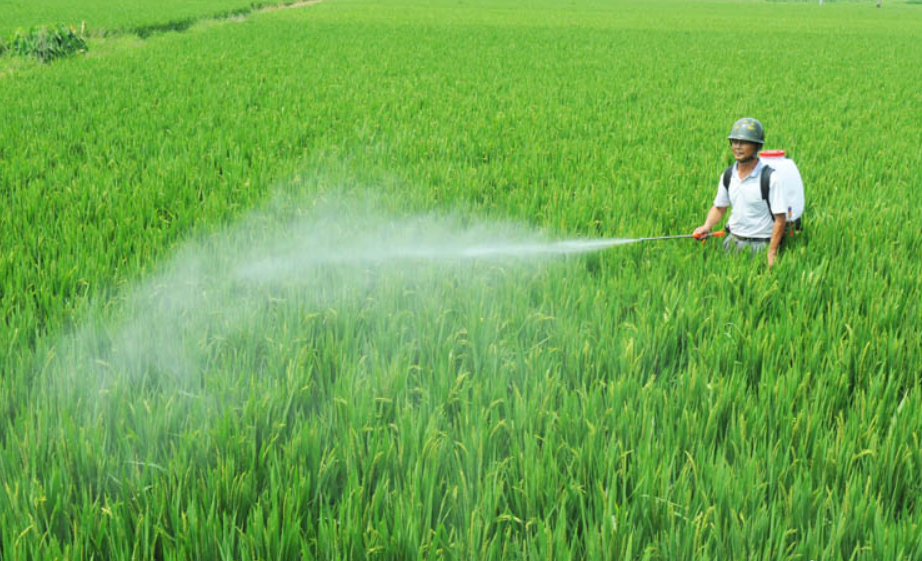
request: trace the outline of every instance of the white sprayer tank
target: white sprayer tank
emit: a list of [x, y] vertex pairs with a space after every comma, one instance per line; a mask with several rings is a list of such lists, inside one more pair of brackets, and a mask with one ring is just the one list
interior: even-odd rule
[[797, 166], [792, 159], [785, 157], [785, 150], [767, 150], [759, 153], [762, 162], [775, 170], [783, 181], [784, 197], [789, 209], [785, 209], [789, 221], [797, 220], [803, 213], [805, 202], [803, 182]]

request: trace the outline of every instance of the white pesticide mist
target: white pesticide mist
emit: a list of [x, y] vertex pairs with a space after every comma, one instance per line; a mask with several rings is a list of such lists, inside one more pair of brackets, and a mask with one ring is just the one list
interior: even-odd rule
[[447, 275], [462, 275], [476, 282], [480, 266], [529, 267], [560, 256], [590, 252], [636, 240], [624, 239], [554, 241], [522, 226], [474, 221], [461, 215], [390, 216], [372, 209], [371, 204], [339, 201], [301, 210], [298, 206], [278, 203], [263, 211], [253, 213], [231, 229], [181, 247], [160, 272], [124, 291], [118, 301], [100, 306], [102, 310], [58, 343], [45, 368], [45, 394], [71, 406], [115, 407], [114, 401], [157, 392], [169, 400], [225, 400], [210, 394], [205, 374], [235, 366], [233, 354], [273, 335], [278, 314], [322, 309], [345, 301], [372, 297], [382, 284], [426, 282]]
[[634, 243], [635, 239], [615, 239], [551, 241], [520, 227], [508, 224], [467, 223], [457, 217], [421, 216], [401, 219], [387, 218], [375, 213], [343, 220], [336, 214], [325, 214], [305, 221], [289, 224], [276, 235], [244, 253], [232, 270], [238, 280], [268, 283], [297, 279], [302, 272], [323, 267], [342, 266], [386, 267], [397, 265], [404, 267], [435, 262], [444, 266], [478, 260], [508, 260], [533, 261], [559, 256], [597, 251], [616, 245]]

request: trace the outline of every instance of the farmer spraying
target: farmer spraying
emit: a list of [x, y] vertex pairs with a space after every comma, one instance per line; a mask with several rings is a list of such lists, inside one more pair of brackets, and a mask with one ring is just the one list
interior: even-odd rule
[[693, 234], [696, 238], [709, 234], [714, 226], [720, 222], [728, 206], [733, 207], [727, 226], [728, 235], [724, 242], [724, 249], [736, 252], [746, 249], [755, 254], [767, 249], [767, 259], [769, 268], [773, 267], [785, 230], [787, 204], [780, 174], [776, 173], [759, 158], [758, 153], [764, 143], [764, 130], [758, 119], [744, 118], [735, 122], [728, 138], [736, 162], [725, 171], [719, 183], [716, 197], [703, 225], [695, 229]]

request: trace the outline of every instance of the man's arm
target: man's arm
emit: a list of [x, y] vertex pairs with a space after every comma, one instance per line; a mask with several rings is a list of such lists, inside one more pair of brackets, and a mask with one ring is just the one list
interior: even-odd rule
[[786, 216], [784, 213], [774, 214], [774, 222], [770, 245], [768, 251], [768, 264], [769, 268], [772, 268], [777, 255], [777, 251], [783, 237], [786, 223]]
[[727, 207], [723, 207], [713, 206], [708, 213], [704, 224], [694, 230], [693, 235], [697, 236], [709, 233], [715, 224], [719, 223], [726, 211]]

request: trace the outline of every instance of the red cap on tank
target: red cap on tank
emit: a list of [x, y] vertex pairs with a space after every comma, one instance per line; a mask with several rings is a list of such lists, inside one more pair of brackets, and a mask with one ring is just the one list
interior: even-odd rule
[[767, 158], [777, 157], [781, 158], [785, 157], [786, 153], [784, 150], [764, 150], [759, 153], [759, 157], [769, 157]]

